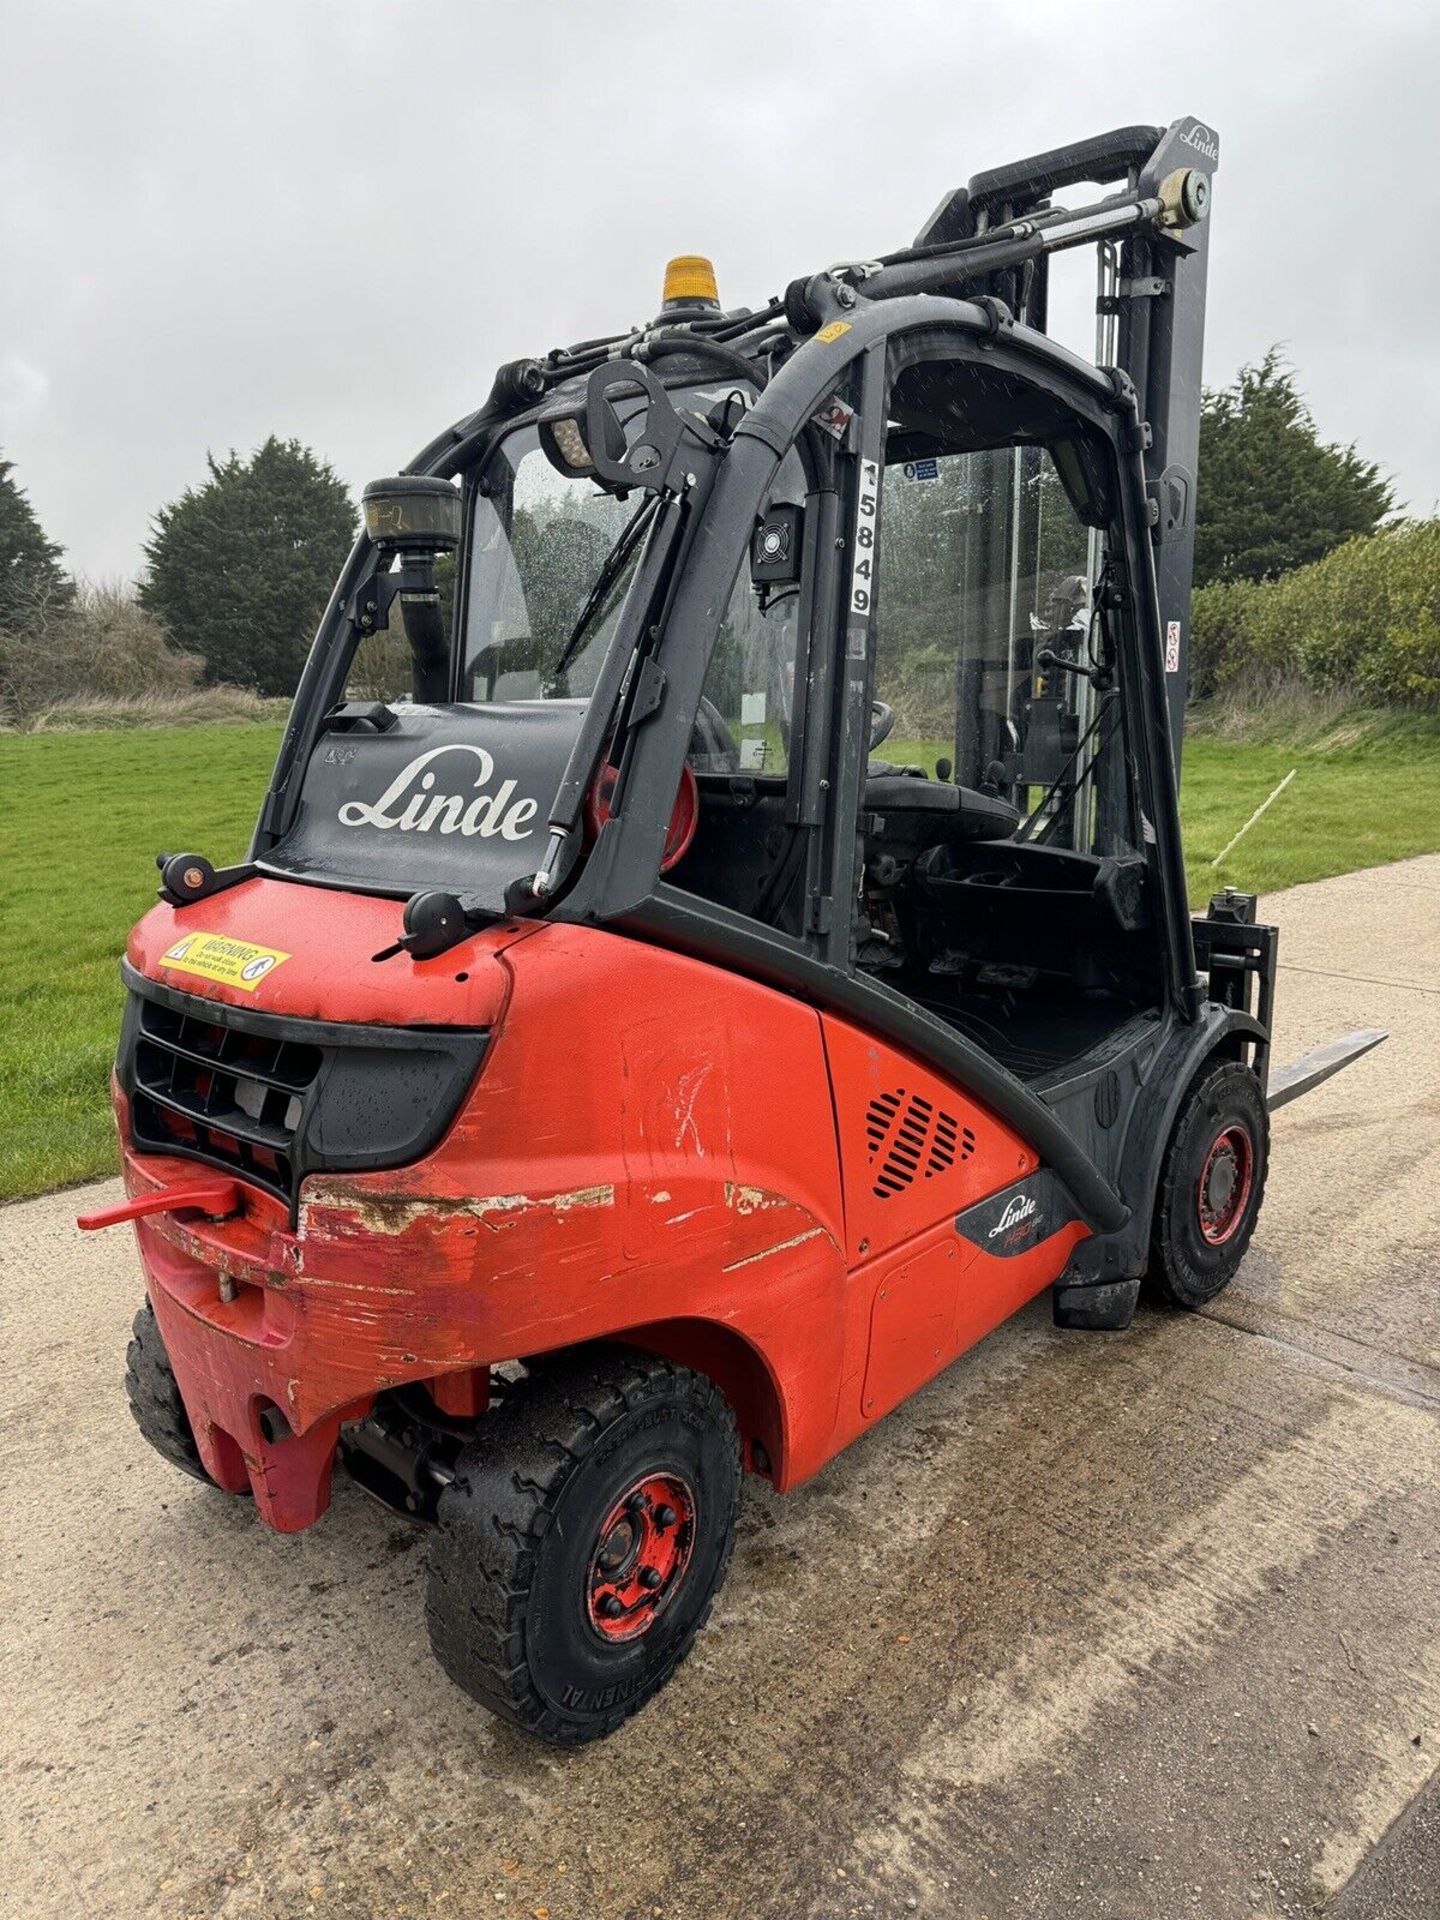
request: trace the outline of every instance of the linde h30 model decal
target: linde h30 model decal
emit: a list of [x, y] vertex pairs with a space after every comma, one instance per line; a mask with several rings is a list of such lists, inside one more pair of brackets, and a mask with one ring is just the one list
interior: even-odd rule
[[342, 826], [426, 832], [436, 828], [440, 833], [503, 838], [514, 842], [529, 837], [539, 804], [533, 799], [510, 800], [518, 783], [510, 778], [492, 793], [482, 793], [467, 802], [466, 795], [435, 792], [436, 775], [428, 765], [448, 753], [470, 754], [480, 763], [471, 787], [484, 789], [494, 772], [494, 759], [484, 748], [469, 743], [453, 743], [432, 747], [406, 764], [375, 802], [349, 801], [339, 808], [337, 818]]
[[1037, 1213], [1037, 1202], [1033, 1197], [1017, 1193], [1007, 1204], [998, 1222], [989, 1229], [987, 1238], [993, 1240]]

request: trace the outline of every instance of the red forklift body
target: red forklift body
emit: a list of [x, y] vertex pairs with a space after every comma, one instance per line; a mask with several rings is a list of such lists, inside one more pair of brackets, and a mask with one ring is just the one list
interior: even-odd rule
[[[955, 1233], [955, 1216], [1035, 1172], [1037, 1159], [1011, 1129], [912, 1059], [786, 995], [686, 957], [592, 928], [503, 925], [435, 959], [385, 970], [369, 962], [399, 925], [394, 904], [256, 879], [207, 903], [203, 933], [246, 946], [287, 942], [286, 956], [252, 989], [204, 981], [198, 999], [283, 1016], [399, 1026], [466, 1025], [488, 1035], [480, 1072], [439, 1146], [402, 1169], [309, 1178], [293, 1222], [281, 1200], [246, 1186], [242, 1213], [216, 1222], [190, 1211], [135, 1222], [153, 1302], [207, 1471], [229, 1491], [253, 1490], [262, 1517], [282, 1530], [309, 1525], [325, 1507], [338, 1431], [389, 1388], [456, 1375], [461, 1383], [505, 1360], [617, 1334], [701, 1368], [732, 1397], [749, 1449], [782, 1488], [793, 1485], [1053, 1279], [1085, 1228], [1079, 1221], [1026, 1214], [970, 1241]], [[147, 980], [196, 986], [176, 948], [196, 945], [195, 916], [158, 906], [131, 937], [130, 965]], [[124, 1166], [131, 1195], [195, 1184], [191, 1165], [128, 1146]], [[127, 1099], [116, 1095], [122, 1136], [128, 1132]]]
[[[436, 1656], [462, 1687], [513, 1722], [555, 1741], [607, 1734], [666, 1680], [701, 1628], [729, 1561], [744, 1470], [791, 1488], [1045, 1287], [1062, 1328], [1122, 1330], [1145, 1282], [1171, 1307], [1203, 1306], [1237, 1271], [1263, 1199], [1276, 934], [1233, 892], [1191, 920], [1177, 805], [1213, 129], [1186, 121], [1127, 129], [982, 175], [948, 196], [912, 248], [801, 278], [761, 311], [726, 312], [691, 259], [651, 327], [503, 367], [485, 404], [364, 495], [365, 524], [315, 636], [245, 863], [162, 854], [161, 902], [131, 935], [114, 1091], [129, 1201], [81, 1224], [134, 1220], [147, 1285], [126, 1376], [133, 1412], [157, 1450], [290, 1532], [325, 1510], [334, 1462], [393, 1509], [434, 1524], [426, 1614]], [[1047, 338], [1048, 258], [1077, 244], [1099, 248], [1097, 365]], [[1280, 1078], [1272, 1097], [1290, 1098], [1380, 1037], [1367, 1034]], [[1115, 190], [1074, 213], [1052, 196], [1086, 180]]]

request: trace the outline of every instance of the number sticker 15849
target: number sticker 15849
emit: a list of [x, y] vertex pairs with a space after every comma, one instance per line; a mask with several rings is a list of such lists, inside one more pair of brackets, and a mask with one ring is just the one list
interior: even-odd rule
[[879, 478], [878, 462], [864, 460], [861, 464], [852, 570], [850, 607], [851, 613], [867, 617], [872, 609], [876, 543]]

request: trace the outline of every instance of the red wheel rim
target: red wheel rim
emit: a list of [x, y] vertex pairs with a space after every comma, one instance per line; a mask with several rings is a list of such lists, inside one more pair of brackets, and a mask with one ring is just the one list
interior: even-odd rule
[[639, 1479], [616, 1501], [601, 1524], [587, 1570], [587, 1610], [592, 1627], [608, 1642], [630, 1641], [643, 1635], [674, 1599], [688, 1568], [695, 1536], [696, 1502], [689, 1485], [676, 1474], [658, 1473]]
[[1243, 1125], [1233, 1124], [1220, 1131], [1209, 1149], [1196, 1189], [1197, 1216], [1202, 1237], [1210, 1245], [1221, 1246], [1232, 1237], [1243, 1219], [1253, 1183], [1254, 1152], [1250, 1134]]

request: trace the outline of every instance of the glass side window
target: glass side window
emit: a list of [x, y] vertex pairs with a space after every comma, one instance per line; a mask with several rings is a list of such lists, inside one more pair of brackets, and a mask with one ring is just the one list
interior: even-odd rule
[[[1026, 447], [932, 456], [888, 465], [885, 474], [876, 643], [876, 696], [896, 710], [890, 758], [903, 746], [933, 774], [936, 758], [959, 759], [977, 774], [986, 761], [1020, 746], [1037, 653], [1048, 643], [1066, 651], [1083, 642], [1088, 605], [1089, 533], [1066, 499], [1047, 449]], [[957, 710], [962, 683], [968, 693], [964, 715]]]
[[[689, 758], [695, 772], [783, 777], [788, 773], [795, 690], [800, 584], [755, 584], [748, 559], [740, 567], [709, 663]], [[802, 464], [793, 450], [782, 464], [770, 494], [770, 505], [803, 505], [805, 486]], [[793, 537], [800, 537], [797, 519]]]
[[[1092, 618], [1090, 580], [1103, 559], [1103, 541], [1080, 517], [1048, 447], [1031, 444], [917, 455], [902, 437], [883, 479], [875, 643], [875, 697], [894, 712], [889, 735], [877, 752], [885, 764], [1005, 796], [1025, 814], [1057, 804], [1046, 792], [1059, 781], [1067, 818], [1049, 824], [1045, 837], [1097, 852], [1114, 851], [1133, 837], [1112, 804], [1096, 809], [1101, 757], [1118, 763], [1124, 751], [1118, 703], [1102, 698], [1107, 682], [1097, 669], [1098, 624]], [[1070, 785], [1095, 762], [1080, 794], [1071, 798]], [[1126, 785], [1122, 777], [1102, 782], [1112, 794]]]

